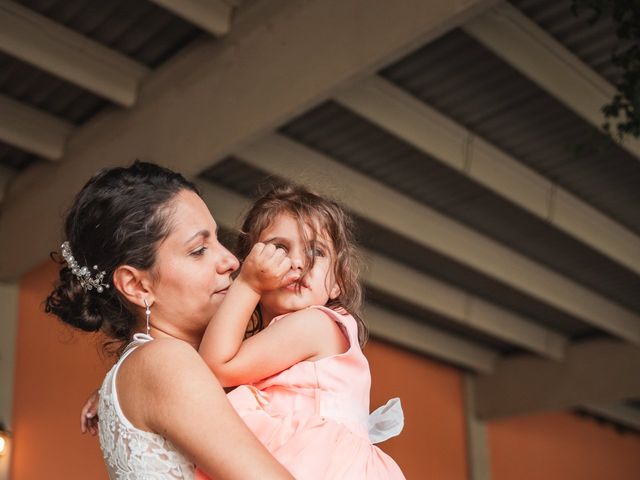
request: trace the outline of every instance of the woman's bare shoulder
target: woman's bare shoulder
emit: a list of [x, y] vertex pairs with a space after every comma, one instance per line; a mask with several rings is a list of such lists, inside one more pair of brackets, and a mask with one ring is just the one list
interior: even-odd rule
[[122, 366], [123, 376], [144, 379], [138, 382], [140, 388], [152, 388], [169, 381], [175, 382], [176, 378], [188, 371], [191, 379], [201, 371], [209, 376], [209, 371], [194, 347], [186, 342], [173, 338], [162, 338], [153, 340], [137, 348]]
[[174, 338], [159, 338], [148, 342], [141, 347], [139, 349], [143, 357], [165, 357], [171, 354], [179, 356], [193, 356], [198, 357], [196, 349], [185, 341]]
[[[117, 383], [119, 400], [124, 413], [137, 428], [157, 432], [165, 432], [160, 428], [164, 414], [173, 407], [191, 403], [187, 399], [217, 387], [216, 380], [194, 348], [186, 342], [175, 339], [155, 339], [142, 345], [129, 355], [122, 365], [118, 374]], [[162, 398], [163, 402], [148, 401], [148, 400]]]

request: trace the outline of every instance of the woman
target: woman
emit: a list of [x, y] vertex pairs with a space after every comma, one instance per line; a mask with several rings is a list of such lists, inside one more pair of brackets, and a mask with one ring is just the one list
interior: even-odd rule
[[78, 194], [66, 218], [60, 277], [54, 290], [48, 298], [45, 309], [69, 324], [86, 331], [101, 331], [115, 344], [122, 345], [120, 358], [103, 382], [99, 411], [100, 442], [111, 479], [154, 478], [193, 479], [194, 463], [214, 479], [293, 479], [247, 429], [228, 402], [222, 388], [196, 351], [203, 333], [231, 283], [231, 275], [238, 267], [238, 260], [217, 241], [215, 221], [194, 186], [179, 174], [152, 164], [137, 162], [130, 167], [105, 170], [93, 177]]

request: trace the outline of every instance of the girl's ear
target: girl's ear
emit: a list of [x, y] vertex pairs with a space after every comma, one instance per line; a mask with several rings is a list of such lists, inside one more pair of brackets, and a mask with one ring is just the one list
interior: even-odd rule
[[335, 282], [332, 288], [329, 293], [329, 298], [332, 300], [336, 299], [341, 293], [341, 290], [337, 282]]
[[137, 269], [128, 265], [124, 265], [117, 268], [113, 275], [113, 279], [114, 287], [131, 303], [139, 306], [144, 307], [144, 300], [146, 300], [150, 306], [154, 301], [150, 278], [148, 272]]

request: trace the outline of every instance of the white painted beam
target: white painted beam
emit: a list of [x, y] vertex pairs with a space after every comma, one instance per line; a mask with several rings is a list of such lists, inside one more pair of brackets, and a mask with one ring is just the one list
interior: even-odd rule
[[[301, 2], [286, 0], [256, 0], [245, 4], [234, 13], [233, 28], [222, 42], [201, 42], [165, 65], [144, 82], [136, 108], [125, 111], [106, 111], [71, 135], [63, 161], [55, 165], [40, 165], [30, 168], [14, 181], [0, 219], [0, 253], [20, 250], [21, 255], [3, 257], [0, 263], [0, 279], [16, 278], [46, 259], [49, 251], [59, 243], [60, 212], [67, 208], [74, 194], [97, 169], [107, 166], [126, 165], [136, 158], [148, 159], [177, 169], [189, 177], [195, 176], [241, 144], [275, 128], [306, 109], [328, 98], [347, 82], [372, 73], [383, 66], [466, 21], [497, 2], [493, 0], [406, 0], [399, 2], [384, 0], [308, 0]], [[32, 234], [25, 238], [15, 234], [28, 229]]]
[[308, 185], [315, 190], [330, 194], [336, 190], [344, 193], [342, 201], [350, 210], [423, 246], [440, 253], [557, 308], [577, 317], [595, 327], [636, 344], [640, 344], [640, 315], [621, 306], [515, 251], [411, 198], [328, 157], [280, 135], [273, 134], [237, 150], [235, 154], [252, 165], [269, 173]]
[[593, 403], [581, 406], [587, 411], [600, 416], [616, 423], [622, 426], [640, 431], [640, 410], [638, 409], [622, 403], [609, 405]]
[[346, 107], [443, 163], [536, 216], [548, 222], [636, 273], [640, 274], [640, 237], [554, 183], [535, 172], [486, 141], [401, 89], [379, 76], [374, 76], [335, 96], [336, 100]]
[[492, 372], [499, 355], [487, 348], [463, 339], [441, 330], [418, 322], [407, 317], [371, 304], [366, 304], [364, 311], [367, 324], [372, 335], [399, 345], [476, 372], [487, 373]]
[[[491, 350], [443, 331], [368, 303], [365, 308], [365, 317], [371, 333], [377, 337], [474, 371], [486, 373], [491, 372], [498, 355]], [[245, 213], [250, 202], [246, 198], [222, 187], [199, 180], [197, 184], [206, 203], [220, 226], [230, 229], [239, 228], [241, 214]], [[381, 272], [372, 274], [377, 277]]]
[[[550, 359], [562, 360], [567, 343], [567, 339], [561, 335], [530, 320], [439, 280], [372, 251], [363, 250], [367, 263], [363, 276], [364, 283], [397, 298], [441, 315], [455, 323], [467, 326], [482, 333]], [[199, 181], [197, 184], [206, 202], [218, 222], [226, 228], [236, 230], [240, 227], [240, 217], [250, 208], [250, 200], [227, 189], [208, 182]]]
[[231, 13], [232, 9], [228, 4], [221, 0], [150, 0], [152, 1], [213, 35], [218, 37], [226, 35], [230, 30]]
[[135, 103], [139, 84], [148, 71], [146, 67], [111, 49], [28, 9], [11, 0], [0, 0], [0, 49], [6, 53], [123, 106], [129, 107]]
[[[467, 33], [532, 80], [594, 126], [600, 128], [605, 120], [602, 110], [603, 106], [611, 101], [616, 91], [612, 85], [574, 55], [550, 35], [508, 2], [503, 3], [473, 19], [463, 27]], [[622, 147], [640, 159], [640, 140], [630, 137], [622, 143]]]
[[498, 361], [495, 371], [490, 375], [478, 375], [475, 380], [476, 394], [476, 408], [479, 418], [491, 419], [514, 415], [578, 407], [587, 404], [603, 404], [616, 403], [631, 398], [640, 398], [640, 349], [636, 346], [610, 339], [600, 339], [572, 345], [568, 348], [565, 360], [560, 363], [532, 356], [505, 358]]
[[72, 124], [47, 113], [40, 111], [0, 94], [0, 139], [6, 143], [31, 153], [36, 154], [51, 160], [56, 160], [62, 157], [66, 141], [74, 128]]
[[369, 260], [368, 267], [364, 274], [364, 281], [370, 286], [408, 302], [449, 318], [452, 322], [469, 327], [492, 337], [535, 353], [547, 358], [558, 360], [562, 359], [568, 342], [565, 337], [555, 332], [517, 314], [423, 273], [371, 251], [365, 251], [365, 255]]

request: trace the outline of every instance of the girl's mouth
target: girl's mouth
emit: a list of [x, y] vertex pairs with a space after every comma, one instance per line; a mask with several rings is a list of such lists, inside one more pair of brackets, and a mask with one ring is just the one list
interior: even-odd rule
[[298, 281], [294, 281], [284, 287], [285, 290], [294, 292], [298, 292], [304, 288], [308, 288], [309, 287], [302, 282]]

